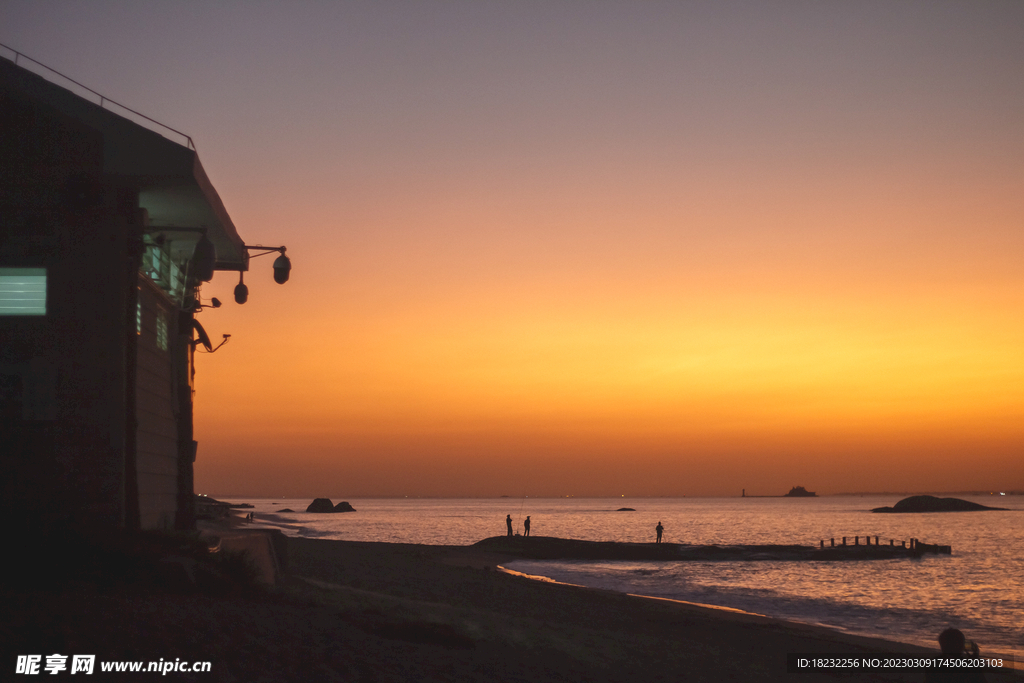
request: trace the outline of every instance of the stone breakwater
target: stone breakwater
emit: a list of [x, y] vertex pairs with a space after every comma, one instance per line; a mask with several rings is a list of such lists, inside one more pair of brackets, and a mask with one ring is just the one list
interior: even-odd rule
[[914, 548], [885, 545], [852, 545], [822, 548], [798, 545], [696, 545], [669, 543], [635, 543], [590, 541], [549, 537], [518, 537], [498, 536], [482, 540], [471, 547], [524, 559], [543, 560], [573, 560], [690, 561], [822, 561], [867, 560], [919, 557], [922, 552], [938, 552], [929, 549], [949, 546], [926, 546], [920, 543]]

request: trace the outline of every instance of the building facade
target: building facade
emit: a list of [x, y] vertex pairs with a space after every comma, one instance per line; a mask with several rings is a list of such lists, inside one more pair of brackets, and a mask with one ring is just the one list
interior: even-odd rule
[[198, 287], [218, 270], [247, 270], [247, 250], [190, 144], [180, 144], [6, 60], [0, 59], [0, 459], [4, 472], [0, 502], [10, 523], [36, 531], [193, 528], [193, 469], [197, 448], [192, 423], [195, 345], [209, 342], [196, 320]]

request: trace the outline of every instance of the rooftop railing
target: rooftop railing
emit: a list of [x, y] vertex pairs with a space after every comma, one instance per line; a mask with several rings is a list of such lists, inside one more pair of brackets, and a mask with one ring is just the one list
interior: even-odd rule
[[[63, 82], [56, 80], [54, 76], [58, 77], [65, 82], [70, 83], [98, 98], [97, 104], [102, 108], [109, 110], [108, 105], [112, 105], [143, 120], [147, 123], [136, 120], [135, 122], [176, 142], [167, 132], [172, 133], [184, 139], [188, 148], [197, 151], [194, 142], [190, 136], [103, 95], [56, 70], [0, 42], [0, 47], [14, 55], [13, 60], [6, 55], [0, 54], [15, 64], [38, 75], [55, 84], [70, 90]], [[30, 68], [20, 62], [27, 62], [42, 68], [45, 72]], [[124, 116], [119, 112], [111, 110], [115, 113]]]

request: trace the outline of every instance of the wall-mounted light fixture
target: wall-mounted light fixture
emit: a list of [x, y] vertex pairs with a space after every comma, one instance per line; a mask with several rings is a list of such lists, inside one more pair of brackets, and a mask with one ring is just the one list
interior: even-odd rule
[[290, 260], [285, 254], [285, 249], [281, 248], [281, 255], [273, 262], [274, 278], [278, 284], [283, 284], [288, 281], [291, 268], [291, 264]]
[[234, 298], [237, 304], [242, 304], [246, 303], [248, 296], [248, 288], [244, 283], [244, 272], [240, 270], [240, 280], [234, 289]]
[[[254, 254], [249, 254], [247, 258], [252, 258], [276, 252], [280, 254], [273, 264], [274, 280], [279, 284], [283, 284], [287, 282], [290, 276], [291, 264], [290, 260], [286, 255], [286, 247], [269, 247], [258, 245], [244, 245], [246, 250], [260, 250], [260, 253]], [[236, 302], [243, 305], [247, 300], [248, 294], [248, 289], [244, 282], [240, 272], [240, 279], [239, 284], [235, 286], [234, 294]]]
[[199, 313], [204, 308], [213, 308], [215, 309], [221, 307], [222, 303], [220, 300], [215, 297], [211, 298], [211, 303], [207, 304], [203, 304], [199, 299], [196, 300], [192, 310], [193, 313]]

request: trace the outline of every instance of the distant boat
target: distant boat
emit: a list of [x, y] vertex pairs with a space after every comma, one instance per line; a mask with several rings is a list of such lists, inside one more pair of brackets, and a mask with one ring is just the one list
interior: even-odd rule
[[815, 497], [817, 496], [816, 492], [810, 492], [806, 490], [803, 486], [795, 486], [783, 497]]

